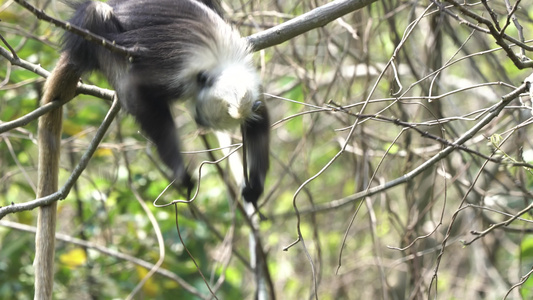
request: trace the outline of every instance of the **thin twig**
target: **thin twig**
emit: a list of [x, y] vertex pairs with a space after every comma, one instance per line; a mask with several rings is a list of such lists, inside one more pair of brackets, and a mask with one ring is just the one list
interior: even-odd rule
[[11, 205], [0, 208], [0, 220], [7, 214], [30, 210], [41, 206], [48, 205], [53, 202], [64, 199], [68, 196], [70, 190], [81, 174], [87, 166], [94, 153], [98, 148], [109, 127], [120, 109], [120, 104], [117, 98], [115, 97], [110, 109], [96, 133], [87, 150], [81, 158], [79, 163], [72, 172], [70, 176], [62, 187], [56, 192], [47, 196], [23, 203], [17, 203], [19, 204], [12, 203]]
[[[56, 233], [55, 238], [61, 241], [82, 247], [95, 250], [109, 256], [132, 263], [147, 269], [153, 269], [155, 265], [130, 255], [90, 242], [86, 241], [61, 233]], [[176, 282], [188, 292], [198, 297], [204, 298], [201, 292], [191, 285], [188, 282], [171, 271], [163, 268], [157, 268], [156, 273]], [[6, 227], [35, 234], [36, 230], [36, 227], [5, 220], [0, 220], [0, 226]]]
[[135, 50], [118, 45], [113, 41], [108, 40], [85, 29], [69, 23], [54, 18], [48, 15], [42, 10], [35, 7], [26, 1], [24, 0], [13, 0], [25, 8], [32, 13], [39, 19], [50, 23], [56, 26], [64, 29], [78, 35], [91, 42], [101, 46], [111, 51], [122, 55], [127, 58], [130, 58], [134, 56]]

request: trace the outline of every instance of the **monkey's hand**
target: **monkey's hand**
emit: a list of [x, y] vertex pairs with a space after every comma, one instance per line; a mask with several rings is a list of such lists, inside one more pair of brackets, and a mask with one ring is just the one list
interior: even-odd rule
[[181, 175], [180, 177], [176, 177], [176, 181], [175, 182], [178, 186], [178, 188], [181, 192], [186, 193], [187, 198], [189, 199], [191, 198], [191, 194], [196, 184], [196, 181], [190, 176], [188, 172], [184, 170]]

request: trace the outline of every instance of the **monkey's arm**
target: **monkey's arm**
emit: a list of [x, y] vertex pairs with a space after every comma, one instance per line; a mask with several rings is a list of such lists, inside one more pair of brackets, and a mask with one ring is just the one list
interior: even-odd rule
[[192, 189], [193, 185], [191, 178], [187, 172], [184, 163], [180, 150], [181, 148], [177, 130], [171, 113], [170, 104], [165, 98], [166, 97], [162, 87], [149, 85], [147, 86], [143, 84], [143, 78], [139, 78], [135, 75], [129, 75], [119, 82], [117, 92], [119, 99], [124, 99], [127, 101], [122, 101], [127, 111], [134, 117], [141, 127], [142, 130], [155, 145], [161, 159], [172, 171], [177, 183], [187, 189], [187, 193]]
[[246, 121], [242, 126], [243, 139], [246, 152], [247, 168], [248, 176], [244, 175], [248, 179], [242, 190], [242, 195], [247, 202], [252, 203], [257, 211], [257, 203], [259, 196], [263, 193], [265, 177], [269, 167], [269, 147], [270, 125], [268, 110], [263, 101], [256, 101], [258, 106], [255, 111], [256, 116]]

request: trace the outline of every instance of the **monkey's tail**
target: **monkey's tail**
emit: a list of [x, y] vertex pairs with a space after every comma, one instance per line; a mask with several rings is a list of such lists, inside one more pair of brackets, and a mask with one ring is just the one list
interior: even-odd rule
[[[60, 155], [62, 120], [62, 108], [59, 107], [40, 117], [38, 129], [38, 146], [39, 150], [37, 198], [45, 197], [57, 191], [58, 187], [59, 159]], [[54, 261], [56, 216], [57, 202], [46, 206], [42, 206], [39, 210], [36, 235], [35, 276], [35, 299], [52, 299]], [[77, 83], [81, 74], [71, 62], [67, 53], [63, 53], [56, 67], [47, 79], [44, 88], [42, 100], [42, 106], [54, 101], [67, 101], [75, 96]]]

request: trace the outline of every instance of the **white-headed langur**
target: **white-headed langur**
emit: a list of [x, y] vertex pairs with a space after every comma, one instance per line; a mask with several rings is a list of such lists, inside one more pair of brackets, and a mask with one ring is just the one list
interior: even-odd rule
[[101, 71], [114, 88], [122, 105], [136, 120], [152, 142], [156, 145], [160, 159], [172, 170], [178, 184], [190, 191], [193, 185], [180, 154], [180, 143], [170, 107], [173, 100], [191, 101], [196, 122], [201, 127], [223, 130], [241, 126], [245, 152], [244, 157], [248, 170], [244, 170], [245, 183], [242, 190], [243, 199], [257, 207], [258, 197], [262, 194], [265, 177], [269, 166], [269, 133], [270, 127], [267, 109], [262, 99], [259, 79], [251, 59], [251, 46], [240, 34], [224, 21], [216, 3], [209, 0], [111, 0], [105, 3], [93, 1], [74, 4], [75, 12], [70, 23], [86, 29], [119, 45], [133, 50], [130, 58], [114, 52], [71, 32], [64, 33], [62, 53], [58, 63], [45, 85], [43, 102], [74, 97], [76, 85], [81, 75], [94, 70]]

